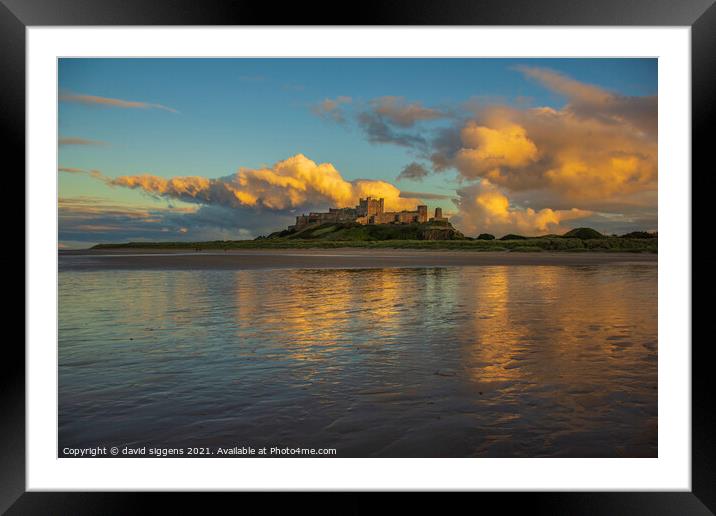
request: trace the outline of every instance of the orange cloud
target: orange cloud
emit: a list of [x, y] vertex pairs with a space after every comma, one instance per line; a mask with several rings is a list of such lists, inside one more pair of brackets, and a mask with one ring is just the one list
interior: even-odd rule
[[232, 176], [215, 179], [200, 177], [176, 177], [168, 179], [151, 175], [122, 176], [110, 181], [110, 185], [139, 189], [152, 195], [212, 205], [265, 208], [273, 210], [286, 210], [317, 206], [347, 207], [356, 205], [362, 196], [384, 197], [387, 210], [414, 209], [420, 199], [400, 197], [400, 189], [387, 182], [376, 180], [346, 181], [331, 163], [316, 164], [301, 153], [275, 164], [272, 168], [254, 169], [242, 168]]
[[480, 176], [495, 170], [499, 173], [500, 167], [520, 168], [535, 162], [538, 156], [538, 150], [534, 142], [528, 137], [525, 129], [517, 124], [505, 123], [494, 128], [482, 126], [473, 121], [469, 121], [461, 131], [461, 137], [464, 147], [457, 152], [456, 161], [458, 169], [468, 173], [473, 173]]
[[[583, 83], [554, 71], [535, 67], [517, 67], [520, 72], [567, 99], [564, 108], [536, 107], [530, 108], [494, 105], [478, 106], [472, 118], [455, 127], [444, 130], [433, 140], [430, 157], [434, 170], [456, 169], [463, 180], [482, 182], [458, 190], [460, 211], [455, 220], [465, 232], [487, 230], [533, 234], [558, 231], [564, 221], [582, 217], [591, 212], [596, 212], [612, 221], [648, 217], [656, 210], [658, 179], [658, 145], [657, 141], [658, 99], [654, 96], [637, 97], [620, 95], [595, 85]], [[509, 199], [541, 208], [513, 208]]]
[[555, 210], [548, 208], [537, 210], [530, 208], [516, 208], [511, 206], [508, 197], [488, 180], [484, 179], [480, 183], [459, 189], [457, 203], [459, 211], [452, 221], [466, 234], [476, 234], [482, 232], [495, 233], [499, 235], [510, 233], [516, 233], [531, 236], [550, 233], [562, 233], [567, 229], [560, 224], [569, 220], [584, 218], [593, 215], [591, 211], [573, 208], [568, 210]]
[[506, 107], [492, 107], [484, 109], [479, 121], [467, 121], [460, 134], [460, 145], [451, 162], [465, 179], [487, 178], [493, 183], [512, 191], [541, 190], [551, 192], [553, 198], [575, 202], [613, 200], [658, 188], [657, 139], [636, 130], [629, 124], [582, 117], [567, 109], [536, 108], [524, 110]]

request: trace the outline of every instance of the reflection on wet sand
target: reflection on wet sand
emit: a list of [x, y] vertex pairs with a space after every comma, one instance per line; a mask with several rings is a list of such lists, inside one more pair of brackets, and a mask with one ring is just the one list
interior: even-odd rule
[[60, 444], [74, 446], [105, 442], [187, 445], [317, 446], [337, 448], [339, 456], [656, 456], [656, 353], [656, 266], [648, 264], [607, 264], [584, 266], [499, 266], [405, 269], [312, 269], [168, 272], [144, 271], [61, 272], [60, 277]]

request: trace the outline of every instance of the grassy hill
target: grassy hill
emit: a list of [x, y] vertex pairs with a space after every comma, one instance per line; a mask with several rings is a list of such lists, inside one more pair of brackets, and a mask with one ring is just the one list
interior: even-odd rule
[[581, 227], [570, 230], [561, 237], [568, 238], [578, 238], [583, 240], [596, 239], [604, 238], [604, 235], [591, 228]]
[[465, 236], [449, 224], [433, 224], [429, 223], [365, 225], [354, 223], [327, 223], [322, 225], [311, 226], [298, 230], [286, 230], [270, 234], [265, 240], [283, 239], [292, 240], [362, 241], [409, 240], [466, 240]]

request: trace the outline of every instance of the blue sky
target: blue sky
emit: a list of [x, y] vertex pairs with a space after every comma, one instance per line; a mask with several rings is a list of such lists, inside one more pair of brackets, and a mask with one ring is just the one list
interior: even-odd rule
[[[641, 99], [657, 96], [657, 61], [653, 59], [61, 59], [59, 65], [59, 137], [96, 141], [102, 144], [64, 144], [59, 147], [59, 167], [99, 171], [107, 178], [148, 174], [168, 179], [176, 176], [227, 177], [242, 167], [253, 169], [267, 167], [300, 153], [317, 163], [331, 163], [348, 182], [361, 178], [388, 181], [404, 191], [440, 194], [454, 197], [457, 190], [482, 179], [455, 166], [446, 172], [430, 173], [420, 181], [395, 178], [412, 161], [428, 166], [427, 154], [414, 147], [370, 142], [365, 129], [357, 121], [360, 113], [371, 109], [371, 102], [388, 96], [401, 98], [404, 105], [414, 104], [439, 111], [443, 116], [416, 122], [407, 127], [394, 127], [431, 140], [438, 132], [482, 115], [470, 112], [489, 106], [508, 106], [517, 111], [546, 106], [562, 112], [581, 102], [570, 92], [540, 78], [536, 80], [520, 71], [520, 66], [553, 72], [558, 76], [600, 89], [622, 98]], [[138, 189], [114, 187], [85, 174], [60, 174], [60, 198], [91, 197], [133, 206], [186, 205], [186, 198], [167, 199]], [[346, 113], [342, 123], [317, 114], [316, 106], [324, 100], [350, 96], [350, 103], [340, 104]], [[165, 107], [133, 108], [76, 100], [77, 95], [146, 103]], [[94, 242], [131, 237], [119, 230], [93, 233], [81, 241]], [[455, 211], [455, 202], [447, 198], [429, 203]], [[78, 231], [74, 231], [65, 240], [77, 243]], [[509, 194], [510, 185], [504, 184], [501, 191]]]

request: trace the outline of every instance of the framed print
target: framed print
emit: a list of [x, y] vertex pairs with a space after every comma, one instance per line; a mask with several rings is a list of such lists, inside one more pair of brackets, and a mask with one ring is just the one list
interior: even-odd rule
[[5, 1], [2, 10], [4, 53], [3, 108], [14, 152], [26, 170], [26, 348], [5, 365], [2, 508], [12, 515], [39, 512], [126, 512], [136, 491], [470, 491], [546, 513], [710, 514], [714, 509], [713, 426], [702, 346], [692, 344], [692, 226], [691, 197], [693, 169], [705, 166], [705, 127], [712, 122], [716, 9], [709, 2], [601, 4], [490, 2], [474, 6], [395, 3], [341, 23], [239, 3], [156, 3], [150, 7], [67, 1], [57, 3]]

